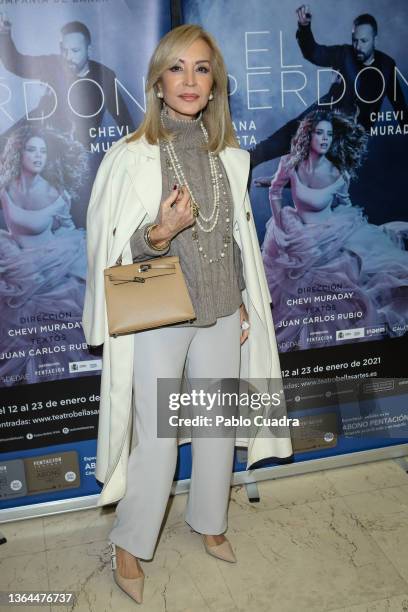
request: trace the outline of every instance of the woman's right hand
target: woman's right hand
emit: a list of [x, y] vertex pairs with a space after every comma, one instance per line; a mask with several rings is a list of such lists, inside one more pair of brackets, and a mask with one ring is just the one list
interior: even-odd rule
[[157, 226], [151, 230], [149, 238], [154, 245], [158, 243], [170, 241], [181, 231], [195, 223], [195, 219], [193, 213], [190, 193], [185, 186], [173, 190], [171, 194], [161, 203], [157, 221]]

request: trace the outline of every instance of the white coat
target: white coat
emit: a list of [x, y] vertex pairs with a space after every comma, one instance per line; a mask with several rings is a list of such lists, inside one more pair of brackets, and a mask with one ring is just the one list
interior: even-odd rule
[[[97, 447], [96, 478], [104, 484], [97, 503], [101, 505], [112, 503], [123, 497], [126, 489], [126, 473], [132, 432], [132, 391], [134, 334], [111, 338], [108, 332], [104, 290], [104, 269], [115, 264], [121, 254], [123, 264], [132, 263], [129, 239], [137, 227], [156, 220], [161, 200], [162, 180], [159, 145], [149, 145], [144, 138], [129, 143], [123, 138], [112, 146], [101, 163], [93, 187], [87, 217], [88, 272], [83, 317], [83, 328], [88, 345], [104, 345]], [[249, 152], [228, 146], [220, 155], [231, 186], [234, 209], [233, 235], [241, 250], [246, 288], [242, 295], [247, 309], [251, 326], [248, 340], [242, 345], [240, 378], [263, 379], [280, 378], [280, 366], [270, 307], [270, 298], [247, 189], [249, 169]], [[284, 458], [292, 455], [290, 435], [278, 438], [261, 434], [261, 427], [255, 438], [236, 441], [248, 448], [247, 469], [262, 460], [273, 457]]]

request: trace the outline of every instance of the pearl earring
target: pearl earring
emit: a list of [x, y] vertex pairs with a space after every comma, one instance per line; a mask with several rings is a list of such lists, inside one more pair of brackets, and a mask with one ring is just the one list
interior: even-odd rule
[[213, 100], [214, 97], [212, 91], [209, 96], [209, 100]]
[[161, 99], [163, 98], [163, 93], [160, 91], [159, 90], [156, 94], [157, 97]]

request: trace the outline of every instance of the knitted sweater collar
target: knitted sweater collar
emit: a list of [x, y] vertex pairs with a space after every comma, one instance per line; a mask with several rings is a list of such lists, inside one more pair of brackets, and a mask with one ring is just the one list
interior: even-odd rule
[[167, 130], [176, 135], [177, 141], [183, 144], [183, 145], [202, 144], [204, 140], [204, 136], [201, 127], [201, 120], [202, 122], [201, 113], [196, 119], [190, 120], [186, 120], [176, 119], [169, 116], [166, 109], [161, 115], [161, 117], [164, 126]]

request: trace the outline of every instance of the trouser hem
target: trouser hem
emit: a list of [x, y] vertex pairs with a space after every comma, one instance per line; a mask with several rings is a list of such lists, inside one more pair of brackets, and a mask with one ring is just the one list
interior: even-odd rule
[[129, 541], [123, 541], [114, 537], [109, 536], [109, 541], [122, 548], [137, 558], [142, 560], [149, 561], [153, 559], [154, 553], [154, 549], [152, 552], [151, 550], [146, 554], [142, 554], [144, 553], [136, 550], [131, 548], [133, 547], [129, 544]]
[[189, 522], [185, 516], [184, 519], [186, 523], [189, 527], [195, 531], [200, 534], [207, 535], [219, 535], [224, 534], [227, 530], [228, 526], [226, 524], [225, 527], [221, 531], [217, 530], [211, 530], [207, 528], [203, 528], [198, 525], [194, 526], [193, 521]]

